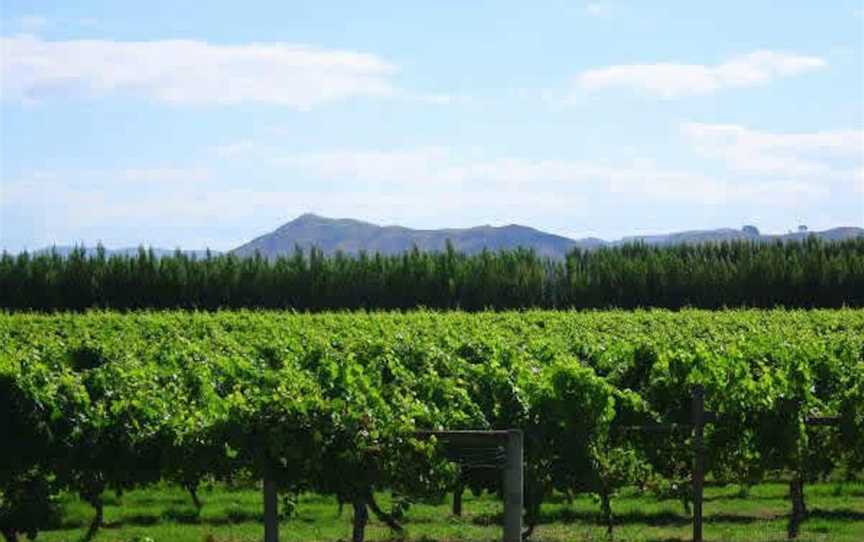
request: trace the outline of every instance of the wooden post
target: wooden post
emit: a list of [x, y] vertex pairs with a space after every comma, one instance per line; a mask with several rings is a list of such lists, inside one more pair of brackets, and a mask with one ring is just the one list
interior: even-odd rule
[[807, 514], [804, 498], [804, 479], [796, 472], [790, 482], [790, 495], [792, 502], [792, 511], [787, 528], [787, 539], [794, 539], [798, 537], [800, 526]]
[[264, 542], [278, 542], [279, 537], [278, 530], [278, 505], [276, 485], [271, 476], [265, 475], [263, 482], [264, 526]]
[[463, 480], [464, 473], [460, 472], [459, 476], [459, 480], [456, 487], [453, 492], [452, 511], [452, 515], [456, 517], [462, 517], [462, 499], [465, 487]]
[[361, 497], [356, 497], [352, 500], [353, 512], [352, 542], [364, 542], [365, 538], [365, 529], [368, 522], [368, 511], [366, 498]]
[[692, 483], [693, 495], [693, 542], [703, 542], [703, 496], [704, 474], [704, 451], [703, 440], [704, 418], [704, 389], [702, 385], [696, 385], [693, 391], [692, 405], [693, 449], [694, 456], [693, 461]]
[[507, 437], [506, 450], [506, 462], [504, 472], [504, 523], [503, 542], [522, 542], [523, 489], [523, 435], [521, 430], [510, 430]]

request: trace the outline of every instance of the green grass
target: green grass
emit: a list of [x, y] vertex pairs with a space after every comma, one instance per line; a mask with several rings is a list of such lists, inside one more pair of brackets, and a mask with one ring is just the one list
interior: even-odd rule
[[[199, 492], [204, 505], [199, 517], [187, 493], [174, 487], [161, 486], [127, 493], [119, 497], [106, 493], [105, 526], [95, 539], [104, 542], [122, 541], [221, 542], [259, 541], [263, 535], [260, 517], [260, 495], [256, 490], [219, 487]], [[777, 482], [753, 487], [746, 498], [742, 498], [736, 486], [706, 488], [706, 540], [725, 541], [784, 541], [789, 504], [786, 484]], [[413, 504], [403, 522], [409, 541], [490, 541], [500, 539], [500, 502], [489, 496], [477, 497], [465, 494], [463, 518], [450, 517], [450, 505]], [[805, 491], [811, 516], [802, 526], [800, 541], [805, 542], [818, 541], [859, 542], [864, 540], [864, 482], [810, 484]], [[635, 490], [626, 492], [613, 502], [616, 518], [615, 541], [668, 542], [690, 539], [690, 517], [684, 513], [680, 502], [636, 494]], [[289, 542], [336, 541], [350, 539], [350, 505], [339, 515], [335, 498], [309, 494], [301, 497], [295, 515], [281, 524], [281, 540]], [[550, 542], [607, 540], [597, 506], [589, 497], [580, 497], [571, 502], [559, 498], [545, 504], [542, 510], [543, 524], [536, 529], [533, 541]], [[93, 513], [88, 505], [70, 496], [63, 499], [63, 523], [59, 529], [39, 534], [38, 541], [74, 541], [80, 539]], [[374, 541], [392, 540], [393, 536], [385, 526], [373, 519], [367, 531], [367, 539]], [[379, 495], [381, 507], [389, 506], [388, 495]]]

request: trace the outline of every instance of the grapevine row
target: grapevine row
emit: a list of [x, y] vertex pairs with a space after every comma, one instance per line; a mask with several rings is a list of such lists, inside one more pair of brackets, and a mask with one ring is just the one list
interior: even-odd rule
[[[194, 492], [201, 481], [268, 477], [284, 492], [316, 491], [386, 516], [374, 503], [374, 492], [386, 488], [405, 496], [439, 494], [464, 484], [475, 489], [498, 490], [497, 482], [489, 477], [460, 475], [434, 442], [413, 438], [417, 430], [521, 428], [525, 434], [526, 523], [535, 524], [544, 498], [554, 492], [596, 494], [611, 530], [616, 492], [628, 485], [686, 500], [692, 453], [689, 433], [625, 431], [633, 425], [688, 423], [692, 387], [705, 386], [707, 408], [717, 416], [705, 430], [706, 470], [717, 482], [750, 485], [781, 472], [803, 483], [843, 468], [858, 474], [864, 469], [864, 310], [693, 311], [462, 313], [351, 313], [306, 315], [274, 312], [23, 314], [0, 314], [0, 412], [0, 442], [13, 443], [0, 449], [0, 527], [7, 539], [40, 529], [48, 520], [52, 496], [62, 490], [76, 493], [96, 509], [91, 536], [101, 524], [102, 494], [107, 490], [124, 491], [168, 479]], [[806, 426], [807, 416], [839, 416], [839, 427]]]

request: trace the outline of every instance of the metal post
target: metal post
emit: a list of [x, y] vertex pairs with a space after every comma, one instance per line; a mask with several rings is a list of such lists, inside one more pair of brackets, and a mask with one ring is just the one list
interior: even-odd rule
[[704, 451], [703, 440], [704, 418], [704, 387], [698, 384], [693, 390], [692, 407], [693, 441], [693, 451], [694, 455], [693, 462], [692, 484], [693, 494], [693, 542], [703, 542], [703, 496], [704, 474]]
[[278, 506], [276, 485], [271, 477], [265, 475], [263, 482], [264, 520], [264, 542], [278, 542], [279, 537], [278, 532]]
[[509, 430], [506, 445], [506, 463], [504, 471], [504, 523], [503, 542], [521, 542], [522, 536], [523, 490], [523, 435], [521, 430]]

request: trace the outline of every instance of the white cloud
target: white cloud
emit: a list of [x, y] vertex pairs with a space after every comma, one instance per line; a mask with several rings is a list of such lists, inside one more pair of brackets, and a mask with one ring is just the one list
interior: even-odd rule
[[[286, 153], [283, 149], [247, 140], [213, 149], [224, 160], [250, 161], [260, 173], [256, 180], [215, 178], [213, 170], [195, 167], [143, 167], [106, 170], [34, 171], [25, 177], [5, 182], [0, 190], [0, 214], [32, 222], [41, 244], [101, 240], [114, 246], [142, 244], [198, 246], [205, 242], [218, 249], [230, 248], [256, 233], [306, 211], [332, 216], [348, 216], [377, 222], [433, 227], [515, 222], [540, 226], [547, 220], [582, 227], [620, 213], [660, 213], [662, 209], [684, 209], [709, 217], [730, 205], [773, 212], [779, 216], [822, 205], [837, 198], [861, 198], [864, 179], [859, 162], [853, 186], [813, 182], [811, 177], [773, 174], [713, 176], [703, 172], [661, 167], [649, 160], [632, 160], [613, 163], [563, 159], [530, 159], [518, 157], [489, 157], [446, 147], [425, 147], [396, 150], [367, 150], [347, 149], [323, 152]], [[806, 134], [757, 134], [758, 148], [770, 154], [778, 149], [828, 149], [846, 155], [855, 146], [841, 137]], [[681, 128], [699, 137], [728, 139], [729, 128], [692, 124]], [[735, 129], [733, 134], [749, 134], [753, 130]]]
[[589, 2], [586, 6], [586, 11], [589, 15], [597, 17], [603, 17], [611, 15], [612, 11], [612, 7], [610, 4], [601, 2]]
[[405, 97], [410, 100], [415, 102], [433, 105], [465, 104], [470, 102], [471, 98], [463, 95], [445, 94], [406, 94]]
[[379, 151], [351, 150], [284, 155], [280, 156], [278, 150], [271, 151], [274, 163], [317, 178], [370, 182], [403, 183], [439, 186], [443, 183], [459, 182], [464, 179], [465, 171], [451, 162], [447, 149], [439, 148], [420, 148], [400, 151]]
[[229, 158], [251, 154], [255, 150], [256, 146], [252, 141], [248, 140], [240, 141], [217, 146], [212, 149], [219, 155], [224, 158]]
[[790, 178], [823, 181], [850, 179], [855, 177], [843, 163], [849, 162], [861, 163], [864, 158], [864, 130], [843, 130], [797, 133], [778, 133], [755, 130], [740, 125], [721, 124], [685, 123], [681, 125], [682, 133], [702, 155], [722, 159], [736, 172], [779, 176]]
[[165, 188], [200, 185], [212, 178], [212, 171], [202, 167], [142, 167], [134, 168], [72, 170], [63, 171], [55, 170], [34, 170], [18, 178], [0, 183], [0, 203], [5, 204], [15, 203], [23, 205], [31, 201], [37, 201], [52, 196], [55, 190], [84, 191], [95, 187], [106, 192], [112, 191], [127, 194], [134, 194], [137, 188]]
[[[467, 226], [488, 223], [523, 223], [566, 233], [571, 228], [587, 228], [612, 216], [629, 230], [647, 217], [687, 211], [697, 217], [716, 215], [730, 205], [774, 213], [779, 217], [823, 204], [831, 198], [860, 196], [859, 188], [839, 190], [803, 179], [769, 178], [740, 176], [716, 177], [700, 172], [659, 167], [648, 159], [613, 163], [473, 155], [448, 147], [411, 148], [399, 150], [345, 150], [286, 154], [283, 149], [242, 140], [222, 159], [253, 162], [257, 175], [250, 179], [215, 178], [211, 170], [192, 167], [149, 167], [83, 171], [40, 171], [0, 186], [0, 217], [27, 222], [38, 235], [25, 242], [30, 246], [101, 240], [111, 247], [145, 244], [226, 249], [308, 210], [328, 216], [343, 216], [420, 227]], [[669, 228], [682, 227], [670, 221]]]
[[95, 175], [111, 178], [122, 181], [153, 183], [175, 183], [198, 182], [206, 181], [210, 178], [211, 174], [209, 170], [202, 168], [128, 168], [115, 171], [105, 171], [95, 172]]
[[[858, 169], [854, 174], [854, 180], [853, 185], [856, 190], [864, 195], [864, 166], [858, 168]], [[861, 202], [864, 204], [864, 201]]]
[[[327, 181], [361, 183], [370, 190], [445, 193], [464, 195], [475, 205], [487, 198], [498, 196], [520, 202], [527, 194], [542, 195], [565, 202], [570, 198], [586, 200], [592, 197], [620, 196], [625, 199], [637, 197], [656, 202], [685, 203], [714, 206], [776, 194], [775, 204], [794, 204], [804, 197], [824, 197], [829, 193], [823, 188], [799, 181], [780, 180], [760, 181], [737, 178], [716, 178], [697, 172], [659, 168], [651, 161], [635, 161], [613, 165], [574, 160], [534, 160], [519, 158], [459, 159], [452, 149], [437, 147], [395, 151], [345, 151], [297, 154], [275, 157], [274, 163], [295, 171], [303, 178]], [[269, 150], [262, 153], [276, 156], [275, 151]]]
[[427, 147], [393, 151], [343, 150], [339, 151], [295, 154], [279, 156], [273, 153], [275, 164], [298, 170], [308, 176], [325, 179], [396, 183], [412, 186], [429, 186], [441, 189], [459, 183], [492, 183], [500, 187], [507, 185], [519, 186], [533, 182], [545, 182], [562, 183], [587, 180], [603, 174], [605, 170], [592, 165], [575, 161], [545, 160], [532, 160], [513, 158], [503, 158], [488, 160], [459, 160], [451, 149], [444, 147]]
[[23, 15], [13, 20], [15, 24], [21, 32], [30, 33], [35, 33], [43, 30], [50, 25], [50, 21], [45, 17], [37, 15]]
[[343, 50], [328, 50], [308, 46], [279, 43], [220, 45], [191, 40], [171, 40], [132, 42], [101, 40], [45, 41], [32, 35], [0, 38], [0, 53], [3, 59], [0, 81], [3, 98], [12, 100], [37, 101], [56, 95], [101, 95], [113, 93], [125, 93], [177, 104], [235, 104], [245, 102], [263, 102], [301, 109], [307, 109], [328, 102], [359, 96], [389, 96], [397, 94], [391, 81], [396, 69], [393, 65], [375, 55]]
[[[130, 191], [118, 189], [118, 185], [108, 180], [124, 176], [118, 172], [104, 177], [98, 182], [68, 183], [69, 175], [55, 171], [50, 175], [39, 175], [40, 181], [29, 180], [11, 183], [0, 191], [0, 218], [12, 209], [24, 213], [26, 222], [35, 222], [38, 235], [25, 244], [32, 249], [51, 244], [94, 243], [100, 239], [109, 246], [133, 246], [141, 243], [168, 246], [232, 248], [279, 223], [305, 212], [316, 212], [330, 216], [348, 216], [378, 222], [440, 224], [441, 214], [449, 214], [448, 221], [463, 221], [462, 225], [477, 225], [476, 213], [480, 210], [487, 216], [505, 217], [511, 221], [532, 222], [532, 212], [555, 216], [570, 212], [587, 212], [587, 201], [576, 196], [564, 198], [557, 194], [539, 192], [515, 198], [512, 192], [491, 193], [477, 189], [454, 190], [437, 186], [377, 187], [357, 183], [337, 193], [309, 180], [283, 187], [253, 188], [240, 184], [214, 189], [212, 185], [188, 183], [163, 183]], [[214, 230], [227, 237], [214, 239]], [[7, 247], [14, 247], [7, 238]]]
[[664, 98], [675, 98], [684, 96], [709, 94], [722, 89], [749, 87], [763, 85], [775, 79], [797, 75], [825, 67], [825, 60], [815, 57], [763, 50], [732, 58], [720, 64], [714, 65], [690, 64], [667, 62], [644, 64], [616, 65], [584, 71], [576, 79], [577, 89], [592, 91], [615, 87], [633, 88]]
[[864, 156], [864, 130], [843, 130], [791, 133], [778, 133], [754, 130], [739, 125], [724, 124], [686, 123], [681, 126], [684, 133], [696, 139], [718, 141], [745, 147], [755, 150], [765, 150], [795, 152], [816, 150], [838, 155]]

